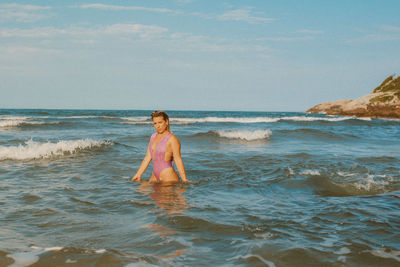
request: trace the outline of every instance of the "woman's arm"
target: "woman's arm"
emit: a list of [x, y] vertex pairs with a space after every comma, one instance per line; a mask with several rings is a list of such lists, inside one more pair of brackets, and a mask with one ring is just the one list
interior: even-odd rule
[[141, 179], [142, 174], [143, 174], [149, 165], [152, 159], [151, 158], [150, 152], [148, 148], [146, 155], [143, 160], [140, 166], [140, 167], [137, 172], [132, 178], [131, 180], [134, 181], [140, 181]]
[[183, 182], [189, 182], [189, 181], [186, 177], [185, 169], [184, 166], [183, 161], [181, 157], [180, 148], [180, 143], [176, 136], [172, 135], [170, 139], [171, 139], [171, 143], [173, 155], [173, 158], [180, 176]]

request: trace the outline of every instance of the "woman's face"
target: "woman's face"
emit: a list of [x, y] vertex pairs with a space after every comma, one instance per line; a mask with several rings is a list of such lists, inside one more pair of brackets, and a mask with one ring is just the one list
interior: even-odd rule
[[153, 117], [153, 122], [155, 130], [160, 134], [164, 132], [168, 129], [168, 126], [169, 122], [164, 120], [163, 116]]

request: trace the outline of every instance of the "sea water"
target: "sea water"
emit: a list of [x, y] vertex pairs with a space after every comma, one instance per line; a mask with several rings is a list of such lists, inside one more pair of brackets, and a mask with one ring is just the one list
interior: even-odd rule
[[[150, 117], [151, 111], [74, 110], [2, 110], [0, 115], [0, 266], [272, 266], [400, 266], [400, 120], [346, 117], [284, 112], [243, 112], [169, 111], [172, 132], [180, 139], [182, 156], [190, 183], [171, 186], [152, 185], [130, 181], [145, 155], [150, 136], [154, 131]], [[146, 180], [151, 176], [152, 168], [151, 164], [142, 179]]]

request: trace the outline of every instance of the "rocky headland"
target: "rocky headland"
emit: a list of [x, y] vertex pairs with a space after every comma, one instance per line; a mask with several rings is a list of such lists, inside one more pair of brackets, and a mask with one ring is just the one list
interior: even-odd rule
[[400, 75], [395, 79], [395, 75], [391, 75], [383, 81], [381, 85], [374, 89], [371, 94], [352, 100], [341, 100], [333, 102], [326, 102], [315, 106], [306, 111], [310, 113], [324, 113], [328, 115], [337, 115], [350, 116], [365, 117], [388, 118], [400, 118]]

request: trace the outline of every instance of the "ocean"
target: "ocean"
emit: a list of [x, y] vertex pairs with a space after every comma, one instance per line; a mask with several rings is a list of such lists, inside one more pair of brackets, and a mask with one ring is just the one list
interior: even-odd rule
[[[0, 109], [0, 266], [272, 266], [400, 266], [400, 120], [330, 116], [293, 112], [168, 111], [172, 131], [181, 142], [181, 151], [187, 175], [193, 183], [164, 186], [130, 181], [145, 155], [149, 139], [154, 130], [150, 118], [151, 111], [124, 110], [28, 110]], [[147, 180], [151, 176], [152, 168], [151, 164], [142, 179]]]

